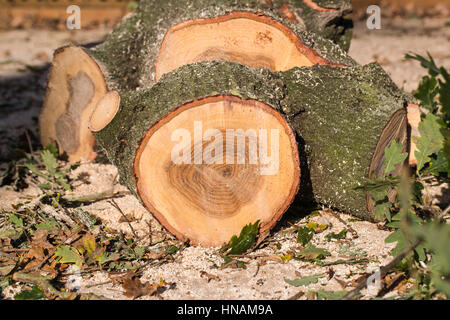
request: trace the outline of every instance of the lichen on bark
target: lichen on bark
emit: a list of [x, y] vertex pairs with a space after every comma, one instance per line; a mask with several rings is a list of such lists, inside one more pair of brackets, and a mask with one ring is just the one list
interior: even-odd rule
[[283, 82], [286, 86], [291, 109], [288, 115], [291, 119], [292, 126], [305, 142], [307, 162], [303, 162], [310, 175], [311, 188], [316, 201], [347, 212], [367, 220], [373, 218], [366, 206], [366, 192], [354, 189], [362, 185], [369, 176], [369, 169], [373, 155], [382, 132], [388, 122], [396, 111], [405, 107], [405, 96], [378, 64], [349, 68], [336, 68], [328, 66], [317, 66], [310, 68], [298, 68], [282, 73]]

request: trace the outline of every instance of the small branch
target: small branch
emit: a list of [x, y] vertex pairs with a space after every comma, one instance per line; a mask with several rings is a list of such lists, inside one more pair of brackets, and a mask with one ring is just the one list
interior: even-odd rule
[[[380, 278], [384, 278], [389, 271], [399, 263], [412, 251], [423, 242], [420, 240], [416, 241], [416, 242], [406, 249], [389, 263], [385, 266], [380, 269]], [[349, 300], [356, 295], [363, 289], [367, 286], [367, 280], [364, 280], [354, 289], [346, 294], [342, 299], [343, 300]], [[367, 277], [369, 278], [377, 273], [375, 271], [371, 276]]]
[[111, 201], [108, 201], [111, 205], [115, 207], [121, 214], [128, 224], [133, 234], [136, 238], [137, 240], [138, 236], [136, 233], [129, 220], [121, 209], [115, 201], [113, 198]]
[[113, 198], [117, 198], [130, 194], [129, 192], [120, 192], [114, 193], [114, 187], [103, 192], [94, 194], [88, 195], [74, 199], [63, 199], [68, 202], [72, 204], [77, 203], [77, 204], [82, 203], [89, 203], [96, 202]]

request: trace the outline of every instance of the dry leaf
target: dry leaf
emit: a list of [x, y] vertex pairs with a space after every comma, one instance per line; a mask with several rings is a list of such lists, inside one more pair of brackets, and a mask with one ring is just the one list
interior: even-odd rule
[[48, 241], [47, 236], [48, 238], [48, 232], [49, 231], [45, 230], [38, 229], [34, 234], [32, 238], [32, 244], [34, 247], [38, 247], [46, 249], [50, 249], [53, 248], [53, 244], [52, 246]]
[[162, 280], [158, 283], [151, 284], [147, 282], [143, 284], [138, 277], [127, 278], [123, 283], [122, 286], [125, 290], [124, 295], [127, 297], [134, 299], [138, 298], [142, 296], [152, 295], [156, 293], [159, 288], [165, 286]]
[[213, 275], [205, 271], [201, 271], [200, 274], [201, 277], [206, 277], [208, 282], [208, 284], [211, 280], [220, 281], [220, 278], [215, 275]]

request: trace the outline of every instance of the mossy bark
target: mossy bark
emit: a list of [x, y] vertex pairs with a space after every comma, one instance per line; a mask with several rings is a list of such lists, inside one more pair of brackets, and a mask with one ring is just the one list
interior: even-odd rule
[[[363, 185], [367, 178], [383, 175], [383, 169], [374, 176], [369, 171], [374, 153], [383, 131], [392, 116], [400, 110], [406, 122], [406, 114], [407, 96], [398, 88], [380, 66], [375, 64], [350, 68], [336, 68], [325, 66], [318, 66], [311, 68], [297, 68], [281, 74], [290, 102], [288, 116], [294, 129], [303, 140], [307, 162], [302, 162], [309, 177], [303, 177], [306, 181], [305, 189], [310, 189], [316, 201], [349, 213], [367, 220], [372, 220], [373, 217], [366, 204], [367, 194], [355, 188]], [[404, 121], [400, 134], [407, 138], [407, 127]], [[404, 151], [408, 150], [407, 141], [401, 141], [404, 145]]]
[[[281, 11], [282, 1], [247, 0], [191, 0], [183, 2], [176, 0], [142, 0], [135, 12], [121, 23], [107, 38], [104, 43], [93, 49], [90, 53], [101, 65], [110, 88], [116, 90], [129, 90], [137, 88], [149, 88], [155, 84], [155, 61], [158, 55], [164, 36], [170, 28], [185, 21], [219, 17], [235, 11], [244, 11], [270, 17], [284, 24], [296, 34], [304, 45], [315, 51], [318, 55], [336, 65], [355, 66], [355, 62], [343, 49], [331, 41], [339, 39], [337, 35], [343, 32], [339, 26], [335, 32], [330, 32], [330, 28], [334, 28], [330, 22], [331, 16], [340, 15], [339, 10], [332, 13], [315, 13], [301, 8], [301, 3], [297, 1], [292, 1], [292, 9], [297, 8], [297, 15], [303, 20], [296, 23], [289, 22]], [[347, 6], [347, 1], [339, 0]], [[333, 40], [320, 37], [323, 35]], [[319, 24], [320, 19], [325, 20]], [[312, 30], [318, 33], [308, 32]], [[346, 12], [347, 8], [341, 12]]]
[[353, 22], [350, 17], [352, 10], [352, 0], [310, 0], [309, 6], [305, 0], [280, 0], [273, 3], [281, 7], [287, 3], [296, 16], [300, 18], [306, 29], [315, 33], [326, 39], [330, 40], [342, 47], [345, 51], [349, 50], [353, 33]]
[[362, 184], [369, 175], [370, 163], [382, 131], [393, 114], [405, 105], [404, 95], [377, 64], [360, 67], [345, 68], [322, 66], [298, 68], [282, 73], [274, 73], [265, 69], [253, 69], [239, 64], [222, 62], [188, 64], [166, 75], [151, 89], [122, 94], [121, 109], [109, 125], [94, 135], [112, 163], [118, 167], [122, 184], [126, 185], [137, 197], [136, 182], [133, 172], [133, 166], [137, 150], [145, 133], [161, 119], [183, 104], [210, 96], [232, 95], [245, 99], [255, 99], [272, 107], [282, 114], [298, 135], [298, 141], [303, 164], [300, 198], [311, 189], [315, 200], [365, 219], [372, 219], [372, 214], [367, 209], [365, 192], [354, 188]]

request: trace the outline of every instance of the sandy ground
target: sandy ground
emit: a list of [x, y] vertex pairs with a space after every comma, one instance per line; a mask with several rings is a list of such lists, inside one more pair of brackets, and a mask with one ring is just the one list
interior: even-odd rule
[[[176, 255], [174, 262], [147, 268], [143, 276], [142, 281], [158, 282], [162, 278], [168, 283], [176, 284], [157, 297], [145, 297], [140, 299], [286, 299], [301, 291], [325, 289], [332, 291], [343, 290], [339, 282], [354, 280], [369, 269], [380, 267], [392, 259], [390, 252], [394, 246], [383, 241], [390, 233], [379, 229], [378, 224], [356, 221], [344, 213], [339, 216], [357, 231], [357, 237], [348, 232], [347, 239], [336, 242], [329, 242], [324, 238], [328, 233], [340, 231], [346, 226], [328, 210], [323, 210], [320, 217], [313, 217], [329, 224], [328, 230], [314, 237], [313, 242], [316, 246], [328, 249], [333, 255], [326, 261], [332, 261], [345, 257], [344, 249], [365, 251], [371, 262], [367, 265], [338, 265], [331, 267], [335, 273], [330, 281], [326, 275], [330, 268], [293, 260], [283, 263], [271, 261], [264, 264], [256, 259], [251, 260], [245, 269], [217, 269], [222, 261], [215, 248], [188, 247]], [[13, 31], [0, 33], [0, 152], [4, 167], [7, 159], [14, 154], [14, 148], [21, 147], [25, 148], [22, 137], [26, 128], [34, 141], [37, 134], [37, 117], [44, 93], [46, 70], [31, 73], [30, 68], [40, 68], [50, 62], [53, 50], [64, 44], [94, 42], [101, 40], [106, 30], [74, 33], [46, 31]], [[398, 85], [408, 90], [416, 88], [425, 71], [415, 62], [404, 60], [404, 55], [409, 52], [424, 54], [429, 51], [439, 64], [450, 69], [450, 27], [446, 27], [446, 20], [395, 20], [385, 21], [382, 30], [374, 31], [366, 29], [363, 23], [358, 23], [350, 53], [359, 62], [363, 64], [377, 60], [393, 78]], [[74, 195], [81, 196], [108, 190], [113, 186], [116, 170], [113, 166], [87, 163], [80, 166], [71, 175], [75, 177], [84, 172], [89, 175], [89, 184], [75, 184]], [[302, 218], [298, 211], [291, 209], [275, 230], [273, 243], [279, 243], [279, 247], [272, 245], [260, 250], [255, 253], [282, 256], [297, 248], [296, 236], [288, 224], [303, 225], [309, 218]], [[140, 235], [145, 235], [148, 230], [148, 221], [159, 234], [166, 233], [134, 197], [129, 195], [115, 200], [126, 214], [130, 213], [139, 218], [132, 226]], [[81, 290], [98, 294], [114, 299], [124, 299], [123, 290], [120, 286], [102, 283], [109, 280], [107, 273], [98, 272], [82, 279]], [[100, 218], [106, 226], [130, 233], [129, 224], [119, 222], [121, 214], [106, 201], [101, 201], [83, 208]], [[42, 191], [32, 187], [19, 194], [3, 186], [0, 190], [0, 209], [6, 209], [24, 197], [38, 197]], [[305, 288], [296, 288], [283, 281], [315, 274], [325, 274], [317, 283]], [[448, 186], [435, 189], [434, 197], [444, 205], [448, 200]], [[10, 297], [19, 289], [11, 286], [5, 290], [5, 297]], [[204, 272], [218, 277], [208, 282]], [[116, 191], [125, 191], [124, 186], [114, 185]], [[372, 297], [370, 292], [363, 291], [365, 299]]]

